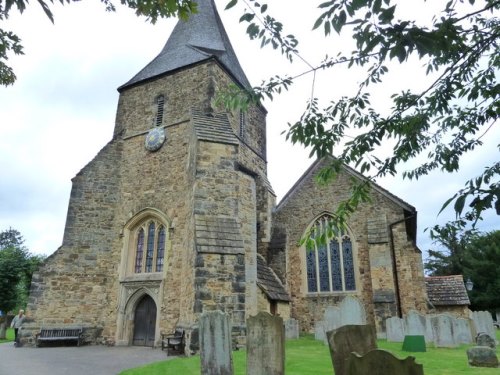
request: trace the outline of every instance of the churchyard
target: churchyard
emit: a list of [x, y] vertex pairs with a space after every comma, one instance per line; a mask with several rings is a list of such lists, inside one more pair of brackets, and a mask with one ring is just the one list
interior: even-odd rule
[[[389, 351], [399, 358], [405, 358], [410, 355], [416, 358], [416, 362], [423, 365], [425, 375], [498, 375], [500, 370], [496, 368], [486, 368], [470, 367], [467, 362], [466, 349], [474, 345], [461, 345], [456, 348], [441, 348], [427, 347], [427, 352], [419, 352], [411, 353], [402, 351], [402, 343], [388, 342], [384, 340], [377, 340], [378, 347]], [[333, 369], [328, 347], [319, 341], [315, 340], [313, 335], [306, 335], [294, 340], [287, 340], [285, 346], [285, 374], [290, 375], [332, 375]], [[140, 368], [124, 371], [119, 375], [136, 375], [177, 374], [195, 375], [200, 374], [200, 356], [182, 357], [167, 361], [151, 364]], [[246, 352], [242, 350], [233, 352], [234, 370], [235, 375], [246, 375]], [[500, 330], [497, 330], [496, 337], [500, 341]], [[497, 346], [496, 353], [500, 357], [500, 350]]]

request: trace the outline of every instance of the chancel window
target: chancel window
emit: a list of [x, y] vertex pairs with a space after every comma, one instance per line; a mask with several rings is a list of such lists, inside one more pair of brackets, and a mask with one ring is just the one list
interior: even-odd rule
[[305, 249], [306, 253], [306, 268], [307, 288], [309, 293], [324, 292], [335, 292], [352, 291], [356, 290], [356, 284], [354, 259], [352, 242], [349, 236], [346, 232], [330, 225], [331, 216], [325, 215], [316, 221], [313, 225], [310, 236], [314, 239], [322, 236], [326, 238], [325, 242], [318, 240], [314, 242], [313, 248]]
[[141, 273], [162, 272], [164, 260], [166, 241], [166, 230], [164, 225], [154, 220], [148, 220], [136, 229], [135, 262], [134, 273]]

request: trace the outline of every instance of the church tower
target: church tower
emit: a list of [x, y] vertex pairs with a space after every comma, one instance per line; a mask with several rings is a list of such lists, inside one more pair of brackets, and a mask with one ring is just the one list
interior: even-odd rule
[[104, 342], [119, 345], [158, 345], [161, 332], [171, 332], [175, 326], [186, 329], [191, 347], [196, 350], [196, 322], [201, 312], [217, 309], [230, 313], [235, 344], [244, 344], [245, 318], [257, 313], [259, 293], [257, 286], [257, 249], [269, 240], [271, 212], [275, 198], [267, 178], [266, 155], [266, 110], [260, 106], [253, 106], [246, 112], [229, 112], [213, 106], [217, 93], [234, 84], [244, 88], [250, 87], [227, 36], [213, 0], [200, 0], [197, 13], [178, 23], [160, 54], [129, 81], [118, 89], [120, 94], [113, 137], [97, 156], [74, 177], [62, 246], [47, 261], [33, 279], [29, 309], [36, 325], [79, 325], [86, 328], [87, 341]]

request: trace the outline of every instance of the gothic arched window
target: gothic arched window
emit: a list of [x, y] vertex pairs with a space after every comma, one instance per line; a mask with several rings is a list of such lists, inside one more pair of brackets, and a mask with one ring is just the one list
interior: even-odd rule
[[324, 292], [335, 292], [352, 291], [356, 290], [356, 284], [354, 259], [352, 242], [348, 234], [336, 228], [329, 226], [330, 216], [324, 215], [315, 222], [311, 231], [311, 237], [316, 237], [326, 233], [327, 241], [315, 242], [313, 249], [305, 249], [306, 253], [306, 267], [307, 289], [309, 293]]
[[141, 273], [162, 272], [165, 254], [166, 238], [166, 230], [164, 224], [152, 219], [150, 219], [143, 222], [135, 231], [136, 235], [135, 260], [135, 265], [134, 269], [135, 273]]

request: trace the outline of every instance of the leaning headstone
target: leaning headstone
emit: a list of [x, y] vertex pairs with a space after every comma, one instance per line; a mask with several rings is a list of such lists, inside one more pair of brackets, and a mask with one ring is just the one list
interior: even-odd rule
[[315, 335], [315, 340], [321, 341], [325, 341], [326, 339], [325, 322], [323, 321], [316, 321], [314, 329]]
[[453, 318], [453, 333], [454, 339], [457, 344], [471, 344], [473, 341], [473, 337], [471, 329], [471, 325], [472, 323], [470, 319], [458, 318]]
[[431, 322], [434, 338], [434, 342], [437, 347], [445, 347], [452, 348], [458, 346], [454, 339], [453, 332], [453, 319], [448, 315], [441, 314], [432, 317]]
[[233, 375], [232, 347], [231, 344], [231, 330], [228, 315], [220, 311], [213, 311], [204, 313], [200, 317], [199, 327], [200, 345], [201, 375]]
[[347, 375], [347, 365], [350, 353], [355, 352], [363, 355], [369, 351], [377, 348], [376, 341], [376, 335], [374, 327], [370, 325], [345, 325], [333, 331], [327, 332], [327, 336], [330, 350], [331, 357], [334, 369], [335, 375]]
[[474, 311], [471, 315], [474, 322], [475, 328], [477, 333], [485, 332], [492, 337], [496, 337], [494, 324], [493, 323], [493, 319], [491, 315], [488, 311]]
[[420, 364], [415, 363], [415, 358], [410, 356], [404, 359], [399, 359], [389, 352], [384, 350], [373, 350], [362, 356], [356, 353], [351, 353], [349, 357], [347, 375], [420, 375], [424, 375], [423, 366]]
[[297, 320], [292, 318], [291, 318], [284, 321], [285, 333], [285, 338], [288, 339], [298, 339], [299, 337], [299, 324]]
[[490, 336], [486, 333], [482, 332], [483, 333], [479, 333], [476, 338], [476, 345], [479, 346], [484, 346], [489, 347], [493, 349], [496, 349], [496, 344], [495, 339]]
[[342, 301], [339, 306], [340, 312], [340, 326], [349, 325], [366, 325], [366, 314], [365, 309], [363, 305], [358, 298], [350, 296], [346, 296]]
[[403, 342], [405, 336], [404, 327], [404, 322], [401, 318], [397, 317], [392, 317], [387, 319], [386, 318], [386, 323], [387, 341], [394, 342]]
[[283, 322], [282, 318], [270, 314], [266, 312], [260, 312], [256, 315], [247, 319], [247, 375], [280, 375], [284, 374], [285, 355], [285, 335]]
[[467, 349], [468, 362], [470, 366], [479, 367], [485, 367], [498, 368], [499, 364], [498, 358], [494, 349], [484, 346], [476, 346]]

